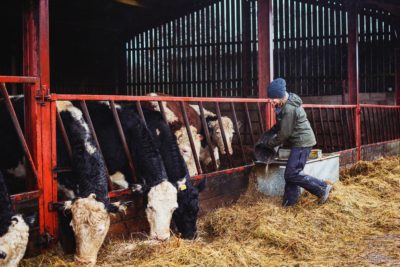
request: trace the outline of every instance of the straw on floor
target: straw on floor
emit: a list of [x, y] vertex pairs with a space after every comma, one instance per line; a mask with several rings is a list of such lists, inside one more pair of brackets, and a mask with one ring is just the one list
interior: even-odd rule
[[[243, 196], [238, 203], [228, 208], [222, 208], [206, 215], [200, 221], [200, 238], [195, 241], [185, 241], [175, 237], [164, 243], [145, 242], [133, 239], [123, 241], [119, 240], [111, 241], [104, 245], [100, 252], [98, 265], [103, 266], [272, 266], [366, 266], [378, 264], [391, 265], [400, 264], [400, 157], [390, 157], [371, 162], [359, 162], [349, 169], [342, 170], [340, 182], [334, 184], [334, 189], [328, 202], [322, 206], [317, 204], [317, 199], [308, 193], [303, 194], [299, 203], [293, 208], [285, 209], [281, 208], [281, 199], [266, 197], [254, 191], [254, 176], [250, 184], [248, 193]], [[23, 261], [21, 266], [76, 266], [71, 256], [65, 257], [58, 248], [43, 255]]]

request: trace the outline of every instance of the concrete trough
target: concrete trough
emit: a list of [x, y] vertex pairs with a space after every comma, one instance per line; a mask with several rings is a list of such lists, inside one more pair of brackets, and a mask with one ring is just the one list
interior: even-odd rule
[[[267, 167], [259, 166], [255, 167], [255, 172], [257, 179], [257, 189], [261, 192], [268, 196], [283, 196], [285, 183], [284, 176], [287, 160], [273, 160]], [[308, 160], [306, 164], [304, 169], [304, 173], [315, 177], [322, 180], [326, 180], [334, 183], [339, 180], [339, 154], [325, 154], [319, 159], [314, 159]]]

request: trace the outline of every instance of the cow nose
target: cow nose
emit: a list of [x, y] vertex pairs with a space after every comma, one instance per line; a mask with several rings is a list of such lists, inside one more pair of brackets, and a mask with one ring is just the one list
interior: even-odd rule
[[168, 234], [164, 234], [162, 235], [156, 235], [152, 236], [152, 239], [155, 239], [159, 241], [165, 241], [169, 239], [170, 237], [170, 235]]
[[0, 259], [4, 259], [8, 256], [7, 255], [5, 252], [1, 251], [0, 252]]

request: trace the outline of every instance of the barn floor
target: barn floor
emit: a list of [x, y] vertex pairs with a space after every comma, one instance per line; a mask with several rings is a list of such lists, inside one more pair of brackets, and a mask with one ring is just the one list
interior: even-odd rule
[[[239, 203], [231, 207], [219, 209], [202, 218], [200, 223], [201, 239], [194, 241], [183, 241], [175, 237], [163, 244], [153, 244], [135, 240], [119, 241], [112, 241], [105, 245], [99, 255], [98, 264], [104, 266], [280, 266], [345, 266], [400, 265], [400, 157], [391, 157], [372, 162], [360, 162], [351, 168], [341, 172], [341, 181], [335, 185], [329, 202], [321, 206], [317, 205], [315, 198], [307, 194], [303, 195], [299, 204], [295, 208], [285, 209], [280, 207], [281, 199], [264, 197], [254, 192], [254, 184], [250, 184], [248, 193], [242, 197]], [[56, 249], [38, 257], [23, 261], [21, 266], [74, 266], [72, 256], [63, 257], [60, 251]]]

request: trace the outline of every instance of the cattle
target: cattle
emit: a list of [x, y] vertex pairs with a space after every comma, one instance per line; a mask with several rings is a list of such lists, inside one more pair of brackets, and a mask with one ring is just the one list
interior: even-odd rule
[[[217, 167], [219, 167], [219, 150], [222, 155], [226, 155], [226, 150], [227, 150], [231, 156], [233, 154], [232, 141], [235, 131], [232, 120], [226, 116], [222, 116], [221, 119], [222, 124], [226, 138], [228, 148], [226, 149], [223, 140], [221, 129], [217, 115], [208, 110], [204, 109], [204, 114], [208, 129], [210, 134], [212, 145], [214, 148], [214, 156], [217, 162]], [[194, 138], [197, 156], [204, 166], [208, 166], [212, 162], [209, 148], [205, 136], [205, 131], [201, 122], [200, 111], [198, 105], [190, 105], [185, 102], [183, 104], [186, 111], [192, 133], [195, 138]], [[176, 135], [183, 134], [187, 134], [184, 125], [184, 119], [181, 110], [180, 104], [176, 102], [166, 102], [162, 101], [161, 103], [165, 112], [166, 118], [171, 128], [175, 133]], [[182, 153], [188, 166], [190, 175], [196, 175], [197, 171], [193, 157], [186, 159], [184, 151], [190, 152], [190, 146], [188, 137], [181, 141], [178, 139], [178, 143]], [[144, 103], [143, 107], [146, 109], [160, 111], [159, 103], [156, 101], [149, 101]], [[150, 93], [149, 96], [167, 96], [166, 94], [158, 93]], [[237, 127], [241, 126], [240, 121]]]
[[[213, 145], [218, 147], [221, 154], [225, 155], [226, 153], [225, 145], [224, 144], [220, 125], [218, 119], [217, 115], [208, 110], [204, 109], [204, 114], [211, 137], [211, 141], [213, 142]], [[221, 116], [222, 125], [227, 141], [228, 151], [231, 156], [233, 154], [232, 143], [233, 138], [235, 131], [233, 123], [230, 118], [226, 116]], [[198, 105], [190, 105], [196, 112], [200, 117], [200, 109]], [[206, 149], [208, 152], [208, 147], [202, 146], [202, 150]], [[241, 128], [241, 123], [238, 121], [238, 128]], [[201, 129], [200, 133], [204, 135], [204, 129]]]
[[176, 185], [178, 192], [178, 207], [173, 214], [173, 221], [182, 237], [188, 239], [194, 239], [197, 235], [197, 219], [199, 208], [199, 193], [205, 188], [205, 179], [196, 186], [192, 184], [188, 170], [185, 163], [184, 159], [180, 153], [179, 148], [177, 144], [176, 137], [171, 131], [168, 124], [163, 119], [160, 113], [161, 112], [149, 111], [144, 110], [144, 114], [148, 126], [151, 132], [156, 144], [160, 151], [166, 168], [169, 181]]
[[[133, 146], [131, 153], [133, 157], [139, 178], [143, 181], [143, 185], [136, 185], [133, 191], [144, 193], [148, 192], [146, 212], [150, 226], [150, 236], [154, 238], [165, 239], [169, 237], [170, 216], [174, 208], [171, 197], [178, 197], [178, 207], [173, 214], [174, 222], [183, 238], [194, 238], [196, 234], [196, 228], [198, 208], [198, 194], [204, 186], [202, 182], [197, 188], [191, 184], [190, 177], [188, 170], [177, 143], [177, 136], [172, 133], [168, 125], [163, 119], [160, 112], [143, 110], [147, 126], [141, 122], [135, 104], [121, 103], [118, 112], [127, 143]], [[117, 143], [111, 140], [119, 140], [116, 129], [113, 125], [113, 117], [108, 103], [88, 102], [88, 108], [92, 116], [92, 121], [97, 133], [100, 145], [107, 163], [112, 166], [109, 170], [111, 174], [121, 172], [123, 177], [130, 177], [131, 173], [128, 169], [128, 163], [119, 141]], [[164, 166], [169, 183], [163, 183], [163, 188], [172, 184], [178, 192], [169, 192], [169, 196], [162, 197], [159, 189], [151, 189], [152, 185], [165, 177], [161, 176], [154, 181], [148, 174], [156, 168], [160, 168]], [[162, 159], [154, 156], [154, 160], [150, 159], [145, 145], [150, 147], [154, 146]], [[127, 130], [131, 125], [135, 127], [133, 132]], [[157, 197], [166, 199], [156, 202]], [[165, 211], [170, 213], [162, 215]], [[110, 149], [114, 149], [111, 154]]]
[[[187, 130], [185, 125], [183, 116], [181, 110], [180, 104], [176, 102], [167, 102], [161, 102], [165, 115], [167, 121], [171, 129], [174, 133], [176, 135], [179, 148], [188, 168], [189, 173], [192, 177], [198, 173], [193, 153], [191, 147]], [[197, 156], [200, 160], [201, 141], [202, 137], [198, 131], [198, 125], [201, 125], [201, 122], [195, 111], [186, 104], [184, 104], [185, 109], [187, 114], [190, 125], [189, 127], [193, 140], [195, 149], [194, 154], [195, 152]], [[146, 101], [142, 103], [143, 109], [161, 112], [161, 109], [157, 101]], [[149, 96], [167, 96], [164, 94], [150, 93]]]
[[58, 208], [66, 211], [70, 211], [72, 216], [71, 225], [75, 235], [76, 245], [75, 260], [83, 264], [94, 265], [97, 260], [97, 255], [108, 231], [110, 223], [110, 213], [116, 213], [126, 210], [126, 205], [121, 203], [110, 203], [108, 196], [108, 189], [107, 174], [104, 160], [99, 150], [96, 146], [87, 124], [84, 119], [81, 111], [68, 101], [59, 101], [57, 104], [57, 109], [64, 123], [72, 149], [72, 159], [73, 175], [76, 175], [77, 185], [74, 193], [80, 197], [67, 201], [59, 206]]
[[[173, 213], [178, 206], [177, 199], [177, 188], [172, 183], [168, 181], [168, 177], [163, 160], [149, 130], [140, 117], [135, 107], [127, 104], [128, 105], [122, 105], [118, 112], [122, 128], [124, 132], [128, 146], [134, 162], [136, 174], [141, 183], [133, 186], [133, 191], [137, 193], [141, 193], [145, 194], [146, 214], [150, 226], [150, 237], [154, 239], [165, 240], [170, 237], [170, 225]], [[87, 106], [90, 113], [105, 160], [111, 174], [120, 172], [127, 178], [132, 176], [117, 130], [113, 122], [114, 120], [109, 105], [103, 103], [89, 102]]]
[[29, 227], [35, 222], [35, 217], [25, 218], [20, 214], [16, 214], [13, 212], [12, 205], [4, 178], [0, 171], [0, 266], [11, 267], [16, 267], [25, 254], [26, 249], [29, 237]]

